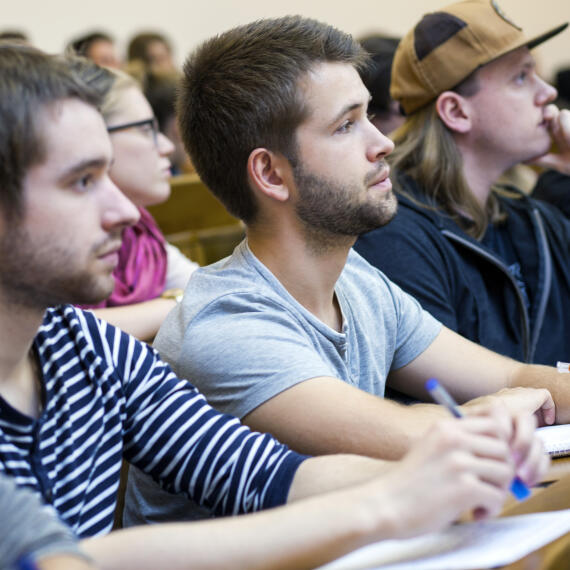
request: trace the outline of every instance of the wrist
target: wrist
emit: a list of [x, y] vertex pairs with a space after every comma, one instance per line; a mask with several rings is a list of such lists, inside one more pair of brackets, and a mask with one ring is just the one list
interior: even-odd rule
[[173, 300], [177, 303], [180, 303], [182, 301], [184, 294], [184, 290], [179, 288], [172, 288], [166, 290], [161, 294], [161, 298], [166, 299]]

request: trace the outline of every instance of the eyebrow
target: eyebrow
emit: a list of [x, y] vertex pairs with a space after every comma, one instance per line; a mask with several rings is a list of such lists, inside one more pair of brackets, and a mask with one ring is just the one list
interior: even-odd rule
[[529, 52], [531, 51], [527, 51], [523, 52], [521, 57], [519, 61], [522, 65], [530, 65], [535, 66], [536, 64], [536, 60], [532, 53]]
[[91, 169], [101, 169], [106, 168], [110, 165], [110, 161], [105, 158], [101, 157], [102, 158], [97, 158], [85, 160], [78, 163], [66, 170], [60, 175], [59, 179], [63, 181], [76, 176], [81, 173]]
[[331, 122], [331, 125], [333, 125], [337, 122], [344, 116], [354, 110], [366, 106], [367, 107], [373, 97], [369, 94], [368, 98], [366, 103], [361, 102], [348, 104], [344, 107], [340, 111]]

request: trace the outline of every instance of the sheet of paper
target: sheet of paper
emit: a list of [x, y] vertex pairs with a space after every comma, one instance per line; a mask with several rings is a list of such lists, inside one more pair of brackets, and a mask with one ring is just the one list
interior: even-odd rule
[[355, 570], [381, 568], [385, 570], [473, 570], [483, 568], [491, 568], [511, 563], [536, 550], [570, 531], [570, 509], [566, 510], [508, 517], [473, 523], [458, 524], [444, 531], [406, 540], [389, 540], [371, 544], [321, 567], [321, 570]]
[[563, 425], [558, 425], [542, 427], [536, 430], [537, 435], [542, 439], [546, 452], [554, 457], [561, 456], [570, 455], [570, 424], [565, 424]]

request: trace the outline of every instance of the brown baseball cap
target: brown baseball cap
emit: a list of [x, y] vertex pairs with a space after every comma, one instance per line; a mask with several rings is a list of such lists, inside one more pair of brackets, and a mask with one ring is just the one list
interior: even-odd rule
[[521, 28], [508, 18], [494, 0], [466, 0], [448, 6], [439, 11], [424, 15], [418, 24], [402, 38], [394, 57], [390, 90], [392, 98], [399, 102], [404, 112], [409, 115], [426, 105], [444, 91], [454, 87], [478, 68], [503, 55], [522, 46], [534, 47], [564, 30], [568, 22], [531, 39], [526, 38]]

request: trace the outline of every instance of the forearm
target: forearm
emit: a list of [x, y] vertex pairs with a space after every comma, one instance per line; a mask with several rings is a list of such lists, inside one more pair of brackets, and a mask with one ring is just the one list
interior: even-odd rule
[[[300, 498], [315, 491], [307, 480], [323, 478], [318, 495], [277, 508], [251, 515], [192, 523], [141, 527], [115, 532], [107, 536], [83, 541], [82, 546], [102, 568], [139, 569], [162, 567], [171, 569], [190, 568], [314, 568], [367, 543], [385, 539], [409, 537], [443, 528], [465, 511], [474, 509], [477, 517], [492, 516], [499, 511], [514, 473], [509, 444], [512, 433], [501, 409], [477, 417], [440, 423], [400, 462], [392, 464], [354, 457], [333, 457], [307, 460], [299, 469], [291, 490], [292, 498]], [[535, 480], [544, 472], [544, 467], [536, 469]], [[521, 431], [533, 438], [533, 429]], [[354, 470], [363, 470], [358, 475], [350, 474]], [[336, 491], [330, 489], [353, 485]]]
[[35, 563], [38, 570], [95, 570], [95, 567], [88, 561], [84, 558], [65, 554], [59, 555], [52, 555], [43, 557]]
[[349, 453], [391, 460], [401, 458], [415, 442], [419, 440], [436, 420], [447, 417], [449, 413], [434, 404], [422, 404], [407, 406], [369, 394], [334, 378], [315, 378], [301, 383], [262, 404], [242, 420], [256, 431], [272, 433], [277, 439], [300, 453], [317, 456], [335, 453]]
[[176, 305], [176, 301], [172, 299], [157, 298], [152, 300], [134, 304], [121, 306], [96, 309], [93, 311], [97, 317], [106, 321], [143, 341], [150, 341], [153, 339], [169, 311]]
[[372, 517], [368, 494], [360, 490], [340, 493], [333, 498], [325, 496], [299, 502], [289, 506], [254, 514], [187, 524], [169, 524], [141, 527], [115, 532], [104, 537], [84, 540], [81, 546], [101, 568], [122, 570], [168, 568], [172, 570], [187, 568], [197, 569], [222, 568], [247, 569], [314, 568], [369, 542], [391, 536], [392, 523], [378, 512]]
[[288, 503], [318, 495], [368, 482], [385, 474], [391, 470], [396, 463], [392, 461], [371, 458], [357, 455], [337, 454], [309, 458], [302, 463], [297, 470], [288, 495]]

